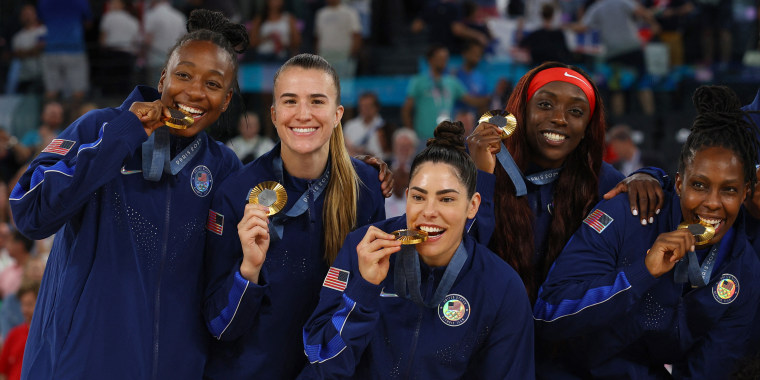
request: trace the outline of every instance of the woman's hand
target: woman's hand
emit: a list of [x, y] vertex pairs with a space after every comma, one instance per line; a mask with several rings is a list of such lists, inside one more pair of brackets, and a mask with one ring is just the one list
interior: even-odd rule
[[143, 125], [144, 130], [149, 137], [154, 130], [164, 125], [164, 120], [172, 116], [169, 110], [159, 99], [152, 102], [135, 102], [130, 106], [129, 111], [136, 115]]
[[473, 131], [471, 135], [466, 138], [470, 155], [475, 163], [478, 169], [489, 173], [493, 173], [496, 165], [496, 154], [501, 150], [501, 130], [494, 124], [484, 122], [479, 124]]
[[602, 197], [607, 200], [611, 199], [621, 193], [628, 193], [632, 215], [640, 215], [641, 224], [645, 225], [654, 221], [654, 216], [660, 212], [664, 202], [664, 193], [658, 180], [650, 175], [643, 173], [636, 173], [624, 179]]
[[648, 251], [645, 260], [645, 264], [650, 273], [657, 278], [673, 269], [676, 263], [684, 257], [688, 252], [693, 251], [696, 240], [688, 229], [682, 229], [660, 234], [657, 238], [652, 246]]
[[386, 277], [389, 269], [389, 259], [390, 255], [399, 251], [401, 244], [392, 234], [389, 234], [371, 225], [364, 237], [357, 246], [358, 262], [359, 270], [362, 277], [367, 281], [378, 286]]
[[386, 163], [381, 159], [377, 157], [369, 155], [358, 155], [353, 157], [379, 170], [379, 175], [378, 177], [381, 183], [381, 190], [386, 199], [392, 195], [394, 182], [393, 174]]
[[243, 252], [244, 257], [240, 267], [240, 272], [243, 277], [251, 282], [258, 283], [260, 271], [265, 259], [270, 242], [270, 238], [268, 226], [268, 207], [256, 204], [247, 204], [244, 213], [242, 220], [238, 223], [238, 232]]

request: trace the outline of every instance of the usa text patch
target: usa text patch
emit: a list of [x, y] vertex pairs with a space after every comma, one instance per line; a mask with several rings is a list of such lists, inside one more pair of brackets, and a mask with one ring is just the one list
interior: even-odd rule
[[336, 290], [341, 291], [341, 292], [345, 290], [349, 276], [349, 272], [345, 270], [339, 269], [331, 266], [323, 282], [323, 286]]
[[66, 155], [71, 149], [75, 145], [75, 141], [66, 140], [62, 139], [53, 139], [48, 145], [42, 152], [62, 155]]
[[210, 209], [209, 211], [206, 228], [210, 231], [215, 233], [222, 236], [224, 220], [224, 216]]
[[599, 233], [601, 233], [605, 228], [611, 224], [614, 219], [599, 209], [596, 209], [588, 215], [584, 220], [584, 223], [588, 225], [593, 229]]

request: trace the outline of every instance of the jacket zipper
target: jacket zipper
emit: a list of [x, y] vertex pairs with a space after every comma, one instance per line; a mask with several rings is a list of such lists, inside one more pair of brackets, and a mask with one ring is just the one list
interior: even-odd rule
[[158, 379], [159, 345], [160, 308], [161, 279], [165, 264], [168, 243], [170, 223], [171, 196], [172, 185], [167, 182], [167, 199], [165, 213], [165, 219], [164, 230], [161, 254], [161, 258], [159, 270], [157, 276], [154, 306], [154, 324], [153, 347], [153, 352], [152, 379]]

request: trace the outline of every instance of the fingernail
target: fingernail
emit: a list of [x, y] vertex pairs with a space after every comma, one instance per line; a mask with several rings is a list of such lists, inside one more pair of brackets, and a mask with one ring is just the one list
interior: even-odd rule
[[636, 216], [638, 215], [638, 211], [637, 209], [633, 209], [632, 212], [633, 215]]
[[662, 210], [658, 209], [656, 211], [656, 215], [659, 215], [660, 211]]
[[645, 219], [642, 219], [641, 222], [642, 225], [646, 225], [647, 223]]
[[653, 217], [650, 217], [649, 219], [649, 223], [653, 223]]

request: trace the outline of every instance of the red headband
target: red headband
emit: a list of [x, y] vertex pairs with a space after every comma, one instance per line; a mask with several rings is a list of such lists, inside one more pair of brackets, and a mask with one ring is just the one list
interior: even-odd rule
[[570, 83], [580, 88], [587, 97], [592, 115], [595, 109], [595, 97], [594, 88], [584, 76], [573, 70], [560, 67], [553, 67], [541, 71], [533, 77], [528, 88], [527, 100], [529, 101], [537, 90], [550, 82], [559, 81]]

